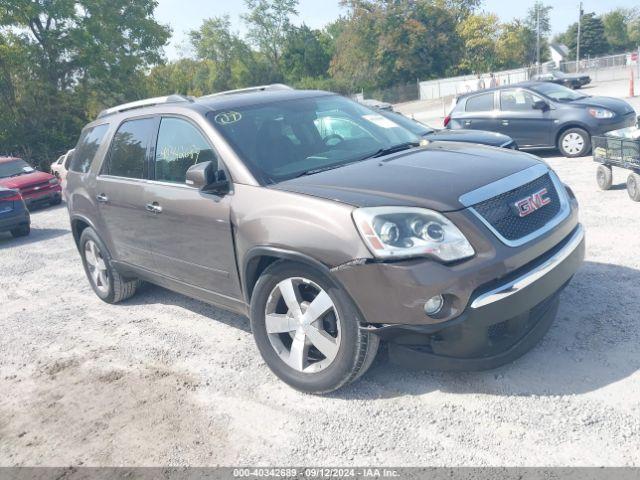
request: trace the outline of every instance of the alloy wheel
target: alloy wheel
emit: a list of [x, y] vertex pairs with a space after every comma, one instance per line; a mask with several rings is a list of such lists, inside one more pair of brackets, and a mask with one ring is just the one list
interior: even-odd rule
[[270, 343], [282, 361], [295, 370], [306, 373], [313, 373], [321, 371], [328, 367], [336, 357], [340, 347], [341, 335], [340, 321], [337, 310], [330, 296], [318, 285], [310, 280], [300, 277], [292, 277], [280, 281], [272, 290], [267, 300], [265, 311], [265, 325]]
[[107, 267], [101, 251], [97, 244], [92, 240], [88, 240], [85, 244], [84, 253], [91, 280], [98, 291], [105, 295], [109, 293], [109, 277]]
[[571, 155], [577, 154], [583, 150], [585, 143], [585, 139], [578, 133], [573, 132], [568, 134], [563, 138], [562, 143], [562, 147], [565, 152]]

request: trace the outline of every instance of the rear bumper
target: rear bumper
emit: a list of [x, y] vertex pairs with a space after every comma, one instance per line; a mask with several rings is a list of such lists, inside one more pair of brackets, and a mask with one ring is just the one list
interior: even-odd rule
[[[369, 324], [363, 328], [391, 341], [390, 351], [392, 359], [407, 366], [435, 369], [450, 369], [471, 370], [491, 368], [517, 358], [537, 343], [552, 323], [556, 313], [559, 293], [569, 282], [584, 260], [585, 250], [584, 229], [578, 224], [574, 230], [553, 248], [538, 259], [504, 277], [475, 289], [463, 311], [453, 319], [435, 324], [423, 313], [424, 323]], [[424, 303], [424, 298], [404, 298], [404, 304]], [[367, 321], [367, 309], [362, 313]], [[384, 291], [377, 294], [384, 299]]]
[[13, 211], [9, 214], [3, 214], [0, 218], [0, 232], [9, 231], [19, 227], [29, 225], [30, 223], [30, 215], [26, 209], [21, 209]]

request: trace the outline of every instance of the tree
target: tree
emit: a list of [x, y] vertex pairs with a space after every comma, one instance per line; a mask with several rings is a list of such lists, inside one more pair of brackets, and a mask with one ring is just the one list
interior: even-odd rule
[[529, 31], [522, 37], [528, 47], [524, 60], [524, 64], [528, 65], [536, 63], [537, 57], [537, 52], [538, 18], [540, 29], [540, 40], [539, 44], [540, 54], [540, 62], [546, 62], [549, 58], [549, 44], [548, 40], [551, 33], [550, 13], [553, 7], [546, 5], [541, 1], [537, 0], [531, 8], [529, 9], [524, 21], [524, 26]]
[[[582, 58], [604, 54], [609, 50], [609, 45], [605, 36], [603, 21], [593, 13], [586, 13], [581, 18], [580, 54]], [[562, 34], [556, 38], [560, 43], [564, 43], [570, 50], [571, 55], [575, 57], [576, 53], [578, 24], [574, 23]]]
[[280, 68], [280, 58], [291, 24], [290, 17], [297, 14], [298, 0], [244, 0], [249, 10], [247, 14], [242, 16], [248, 27], [248, 37], [251, 41], [269, 61], [277, 72]]
[[231, 24], [229, 15], [215, 17], [204, 20], [199, 29], [188, 32], [191, 43], [198, 59], [212, 62], [216, 73], [211, 86], [214, 91], [230, 89], [242, 81], [233, 74], [242, 69], [238, 65], [248, 58], [244, 55], [252, 55], [248, 47], [238, 35], [231, 32]]
[[0, 121], [0, 151], [10, 151], [45, 164], [75, 144], [81, 126], [107, 105], [137, 98], [144, 94], [144, 76], [149, 67], [163, 59], [161, 49], [169, 38], [170, 30], [154, 21], [153, 13], [157, 3], [153, 0], [111, 0], [107, 2], [100, 0], [10, 0], [0, 10], [0, 100], [3, 111], [12, 113], [8, 119], [3, 117]]
[[[382, 0], [351, 0], [342, 2], [348, 12], [340, 31], [330, 69], [332, 77], [342, 83], [350, 83], [355, 88], [384, 87], [400, 83], [415, 83], [417, 78], [432, 78], [453, 70], [461, 53], [461, 42], [456, 32], [457, 17], [462, 15], [460, 11], [445, 7], [443, 1], [421, 0], [400, 0], [393, 2]], [[476, 2], [451, 2], [458, 6]]]
[[313, 30], [303, 24], [301, 27], [294, 27], [289, 30], [282, 53], [282, 65], [287, 81], [294, 82], [306, 77], [317, 77], [326, 76], [329, 66], [331, 58], [330, 49], [330, 39], [326, 39], [327, 34], [317, 30]]
[[617, 8], [601, 16], [604, 26], [605, 36], [610, 47], [610, 53], [621, 53], [636, 48], [640, 39], [640, 9], [635, 9]]
[[498, 18], [495, 14], [475, 14], [471, 15], [458, 25], [458, 33], [462, 39], [464, 46], [464, 55], [460, 63], [460, 69], [467, 72], [476, 72], [478, 73], [492, 71], [498, 65], [497, 58], [496, 46], [499, 36], [500, 26]]
[[535, 62], [535, 49], [532, 50], [531, 45], [535, 43], [536, 33], [519, 20], [515, 20], [511, 22], [503, 24], [496, 42], [496, 62], [499, 68], [516, 68], [525, 65], [529, 65]]

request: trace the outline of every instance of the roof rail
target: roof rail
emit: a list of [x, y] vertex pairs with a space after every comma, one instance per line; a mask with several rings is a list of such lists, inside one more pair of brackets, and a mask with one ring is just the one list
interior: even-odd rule
[[208, 98], [233, 94], [252, 93], [263, 91], [274, 91], [291, 90], [295, 89], [285, 84], [276, 83], [274, 84], [264, 85], [245, 88], [231, 90], [219, 92], [207, 95], [200, 97], [201, 98]]
[[98, 114], [97, 118], [102, 118], [109, 115], [129, 110], [163, 104], [174, 103], [192, 103], [195, 98], [177, 94], [167, 96], [150, 98], [132, 102], [105, 109]]

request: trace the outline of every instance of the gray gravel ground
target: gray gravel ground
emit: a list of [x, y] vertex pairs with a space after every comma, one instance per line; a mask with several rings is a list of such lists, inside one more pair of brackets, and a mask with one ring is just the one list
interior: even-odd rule
[[[276, 379], [260, 359], [246, 319], [153, 286], [146, 286], [136, 297], [118, 306], [105, 305], [90, 290], [70, 234], [65, 206], [34, 212], [32, 236], [18, 241], [0, 233], [0, 465], [299, 465], [509, 465], [532, 466], [581, 465], [640, 465], [640, 205], [630, 201], [621, 185], [608, 192], [599, 192], [595, 183], [595, 164], [588, 158], [573, 160], [546, 158], [577, 194], [588, 235], [587, 261], [563, 295], [558, 319], [540, 345], [517, 362], [490, 372], [462, 374], [410, 372], [389, 364], [383, 353], [363, 380], [329, 397], [301, 395]], [[619, 183], [625, 179], [620, 170], [614, 179]]]

